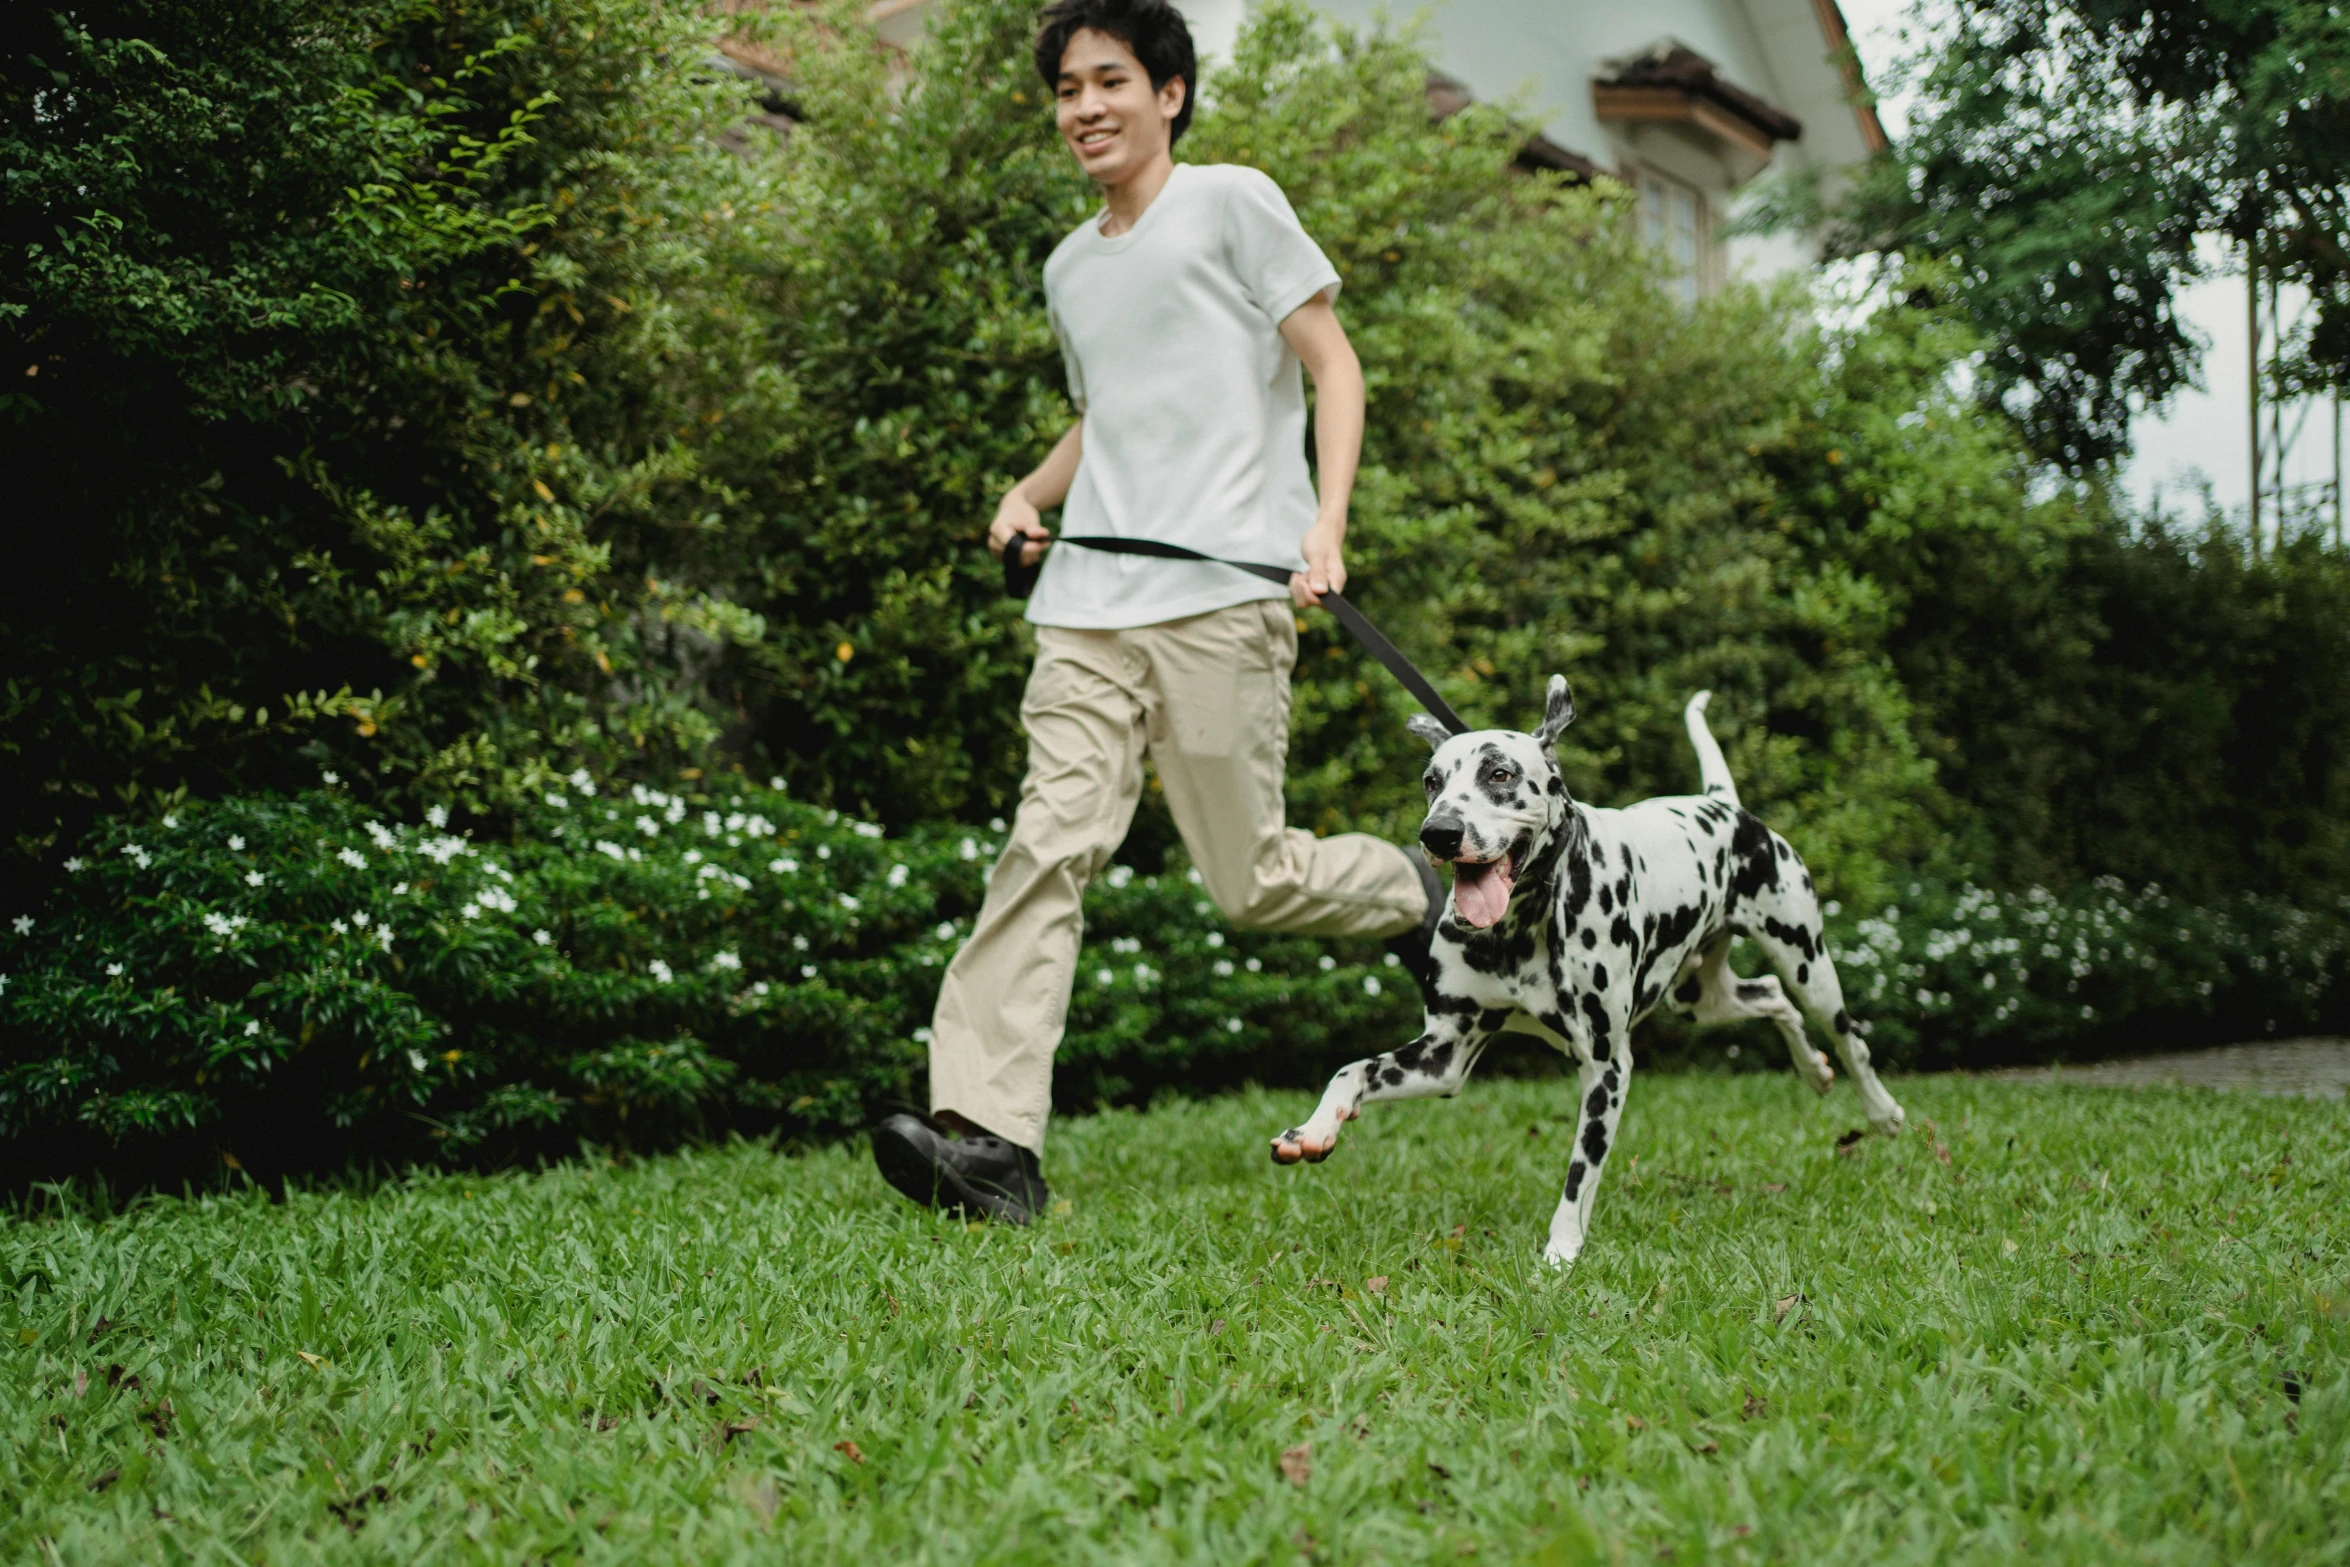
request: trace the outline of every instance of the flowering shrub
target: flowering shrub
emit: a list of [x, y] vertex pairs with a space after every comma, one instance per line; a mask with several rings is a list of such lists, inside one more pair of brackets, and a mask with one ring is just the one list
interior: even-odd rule
[[[582, 1136], [643, 1142], [729, 1127], [820, 1131], [855, 1126], [878, 1100], [921, 1097], [927, 1018], [942, 967], [968, 932], [1003, 831], [932, 825], [903, 836], [742, 783], [609, 790], [582, 772], [535, 802], [501, 838], [453, 828], [438, 808], [421, 823], [392, 821], [330, 787], [293, 798], [243, 797], [96, 830], [45, 909], [8, 914], [0, 928], [0, 1132], [18, 1157], [55, 1163], [61, 1139], [84, 1159], [217, 1148], [262, 1166], [554, 1145]], [[2255, 899], [2212, 910], [2107, 882], [2070, 897], [1911, 886], [1907, 902], [1867, 917], [1831, 916], [1831, 942], [1853, 1010], [1894, 1063], [1959, 1065], [2146, 1030], [2318, 1022], [2350, 1000], [2350, 905], [2314, 914]], [[1408, 1036], [1417, 1020], [1414, 985], [1376, 946], [1231, 931], [1187, 872], [1147, 877], [1121, 865], [1097, 881], [1055, 1090], [1065, 1108], [1134, 1100], [1162, 1088], [1316, 1082], [1339, 1060]]]
[[[103, 826], [84, 843], [46, 909], [10, 914], [0, 943], [0, 1136], [25, 1144], [93, 1136], [110, 1145], [214, 1144], [249, 1161], [302, 1163], [346, 1147], [393, 1156], [594, 1136], [644, 1141], [726, 1126], [850, 1127], [879, 1099], [920, 1097], [928, 1014], [943, 965], [969, 930], [1002, 830], [929, 827], [902, 837], [754, 786], [605, 790], [582, 772], [529, 808], [502, 839], [452, 829], [438, 808], [422, 824], [391, 821], [330, 788], [289, 799], [246, 797]], [[1131, 1099], [1165, 1085], [1315, 1078], [1360, 1039], [1404, 1037], [1416, 1005], [1412, 984], [1375, 946], [1231, 932], [1187, 875], [1140, 876], [1121, 866], [1098, 881], [1056, 1088], [1067, 1106]]]
[[1973, 886], [1950, 888], [1911, 883], [1908, 900], [1864, 918], [1830, 918], [1830, 945], [1851, 1011], [1867, 1023], [1873, 1051], [1909, 1066], [1979, 1064], [2006, 1057], [2047, 1054], [2050, 1046], [2072, 1043], [2110, 1048], [2333, 1022], [2350, 1002], [2350, 898], [2314, 912], [2251, 896], [2216, 907], [2197, 906], [2150, 887], [2133, 893], [2117, 880], [2106, 878], [2064, 897], [2038, 887], [2011, 895]]

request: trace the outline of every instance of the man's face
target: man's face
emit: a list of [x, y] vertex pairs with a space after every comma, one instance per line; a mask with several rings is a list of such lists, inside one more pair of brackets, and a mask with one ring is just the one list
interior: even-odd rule
[[1081, 29], [1071, 38], [1063, 54], [1057, 85], [1056, 119], [1061, 135], [1087, 175], [1104, 185], [1117, 185], [1169, 150], [1171, 122], [1181, 110], [1188, 84], [1176, 77], [1154, 92], [1145, 70], [1123, 40], [1091, 29]]

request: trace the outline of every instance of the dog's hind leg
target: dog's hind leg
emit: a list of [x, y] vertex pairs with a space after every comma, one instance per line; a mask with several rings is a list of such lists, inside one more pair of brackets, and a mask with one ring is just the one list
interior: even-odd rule
[[1616, 1139], [1631, 1068], [1629, 1051], [1619, 1046], [1608, 1060], [1584, 1059], [1579, 1070], [1580, 1113], [1577, 1138], [1558, 1207], [1554, 1213], [1542, 1259], [1561, 1269], [1573, 1263], [1585, 1243], [1601, 1173]]
[[1685, 1010], [1701, 1027], [1765, 1017], [1779, 1029], [1799, 1076], [1823, 1096], [1833, 1085], [1834, 1074], [1827, 1057], [1808, 1041], [1800, 1013], [1784, 993], [1779, 978], [1768, 975], [1742, 980], [1728, 965], [1730, 939], [1726, 934], [1701, 951], [1690, 972], [1675, 987], [1670, 998], [1677, 1010]]
[[[1769, 919], [1754, 939], [1808, 1016], [1829, 1034], [1861, 1099], [1864, 1115], [1873, 1131], [1883, 1135], [1898, 1134], [1905, 1122], [1905, 1113], [1876, 1075], [1867, 1045], [1845, 1007], [1838, 975], [1827, 953], [1817, 912], [1790, 909], [1797, 923]], [[1783, 1032], [1793, 1029], [1791, 1040], [1802, 1040], [1802, 1018], [1784, 998], [1780, 999], [1788, 1017], [1779, 1021]]]
[[1383, 1055], [1351, 1063], [1335, 1073], [1311, 1118], [1271, 1139], [1271, 1156], [1276, 1163], [1320, 1162], [1335, 1148], [1341, 1124], [1356, 1117], [1365, 1103], [1457, 1094], [1503, 1017], [1498, 1011], [1458, 1015], [1428, 1015], [1428, 1031], [1408, 1045]]

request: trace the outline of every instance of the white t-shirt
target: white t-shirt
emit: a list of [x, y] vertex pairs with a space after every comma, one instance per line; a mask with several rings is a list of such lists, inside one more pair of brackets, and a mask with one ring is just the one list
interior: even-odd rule
[[[1083, 417], [1082, 458], [1061, 516], [1060, 532], [1155, 539], [1225, 558], [1304, 568], [1298, 545], [1318, 512], [1305, 455], [1306, 415], [1300, 362], [1277, 331], [1281, 320], [1340, 280], [1271, 177], [1249, 167], [1180, 164], [1131, 229], [1106, 238], [1092, 217], [1058, 245], [1044, 268], [1048, 310], [1066, 362], [1070, 396]], [[1117, 555], [1064, 545], [1049, 551], [1026, 617], [1035, 624], [1084, 629], [1120, 629], [1160, 623], [1251, 601], [1287, 597], [1284, 587], [1222, 565]]]

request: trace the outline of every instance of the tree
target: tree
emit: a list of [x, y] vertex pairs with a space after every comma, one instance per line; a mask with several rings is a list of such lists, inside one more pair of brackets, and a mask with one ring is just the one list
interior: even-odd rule
[[[2132, 404], [2158, 405], [2196, 376], [2201, 347], [2176, 315], [2177, 292], [2209, 267], [2197, 241], [2215, 237], [2268, 274], [2309, 288], [2317, 311], [2289, 379], [2304, 389], [2350, 381], [2350, 24], [2336, 0], [2227, 0], [2150, 4], [2143, 0], [1958, 0], [1912, 62], [1920, 89], [1910, 132], [1830, 206], [1831, 247], [1842, 254], [1893, 253], [1955, 261], [1942, 283], [1986, 337], [1982, 391], [2017, 417], [2042, 455], [2079, 472], [2126, 451]], [[1798, 197], [1780, 215], [1818, 209]]]

